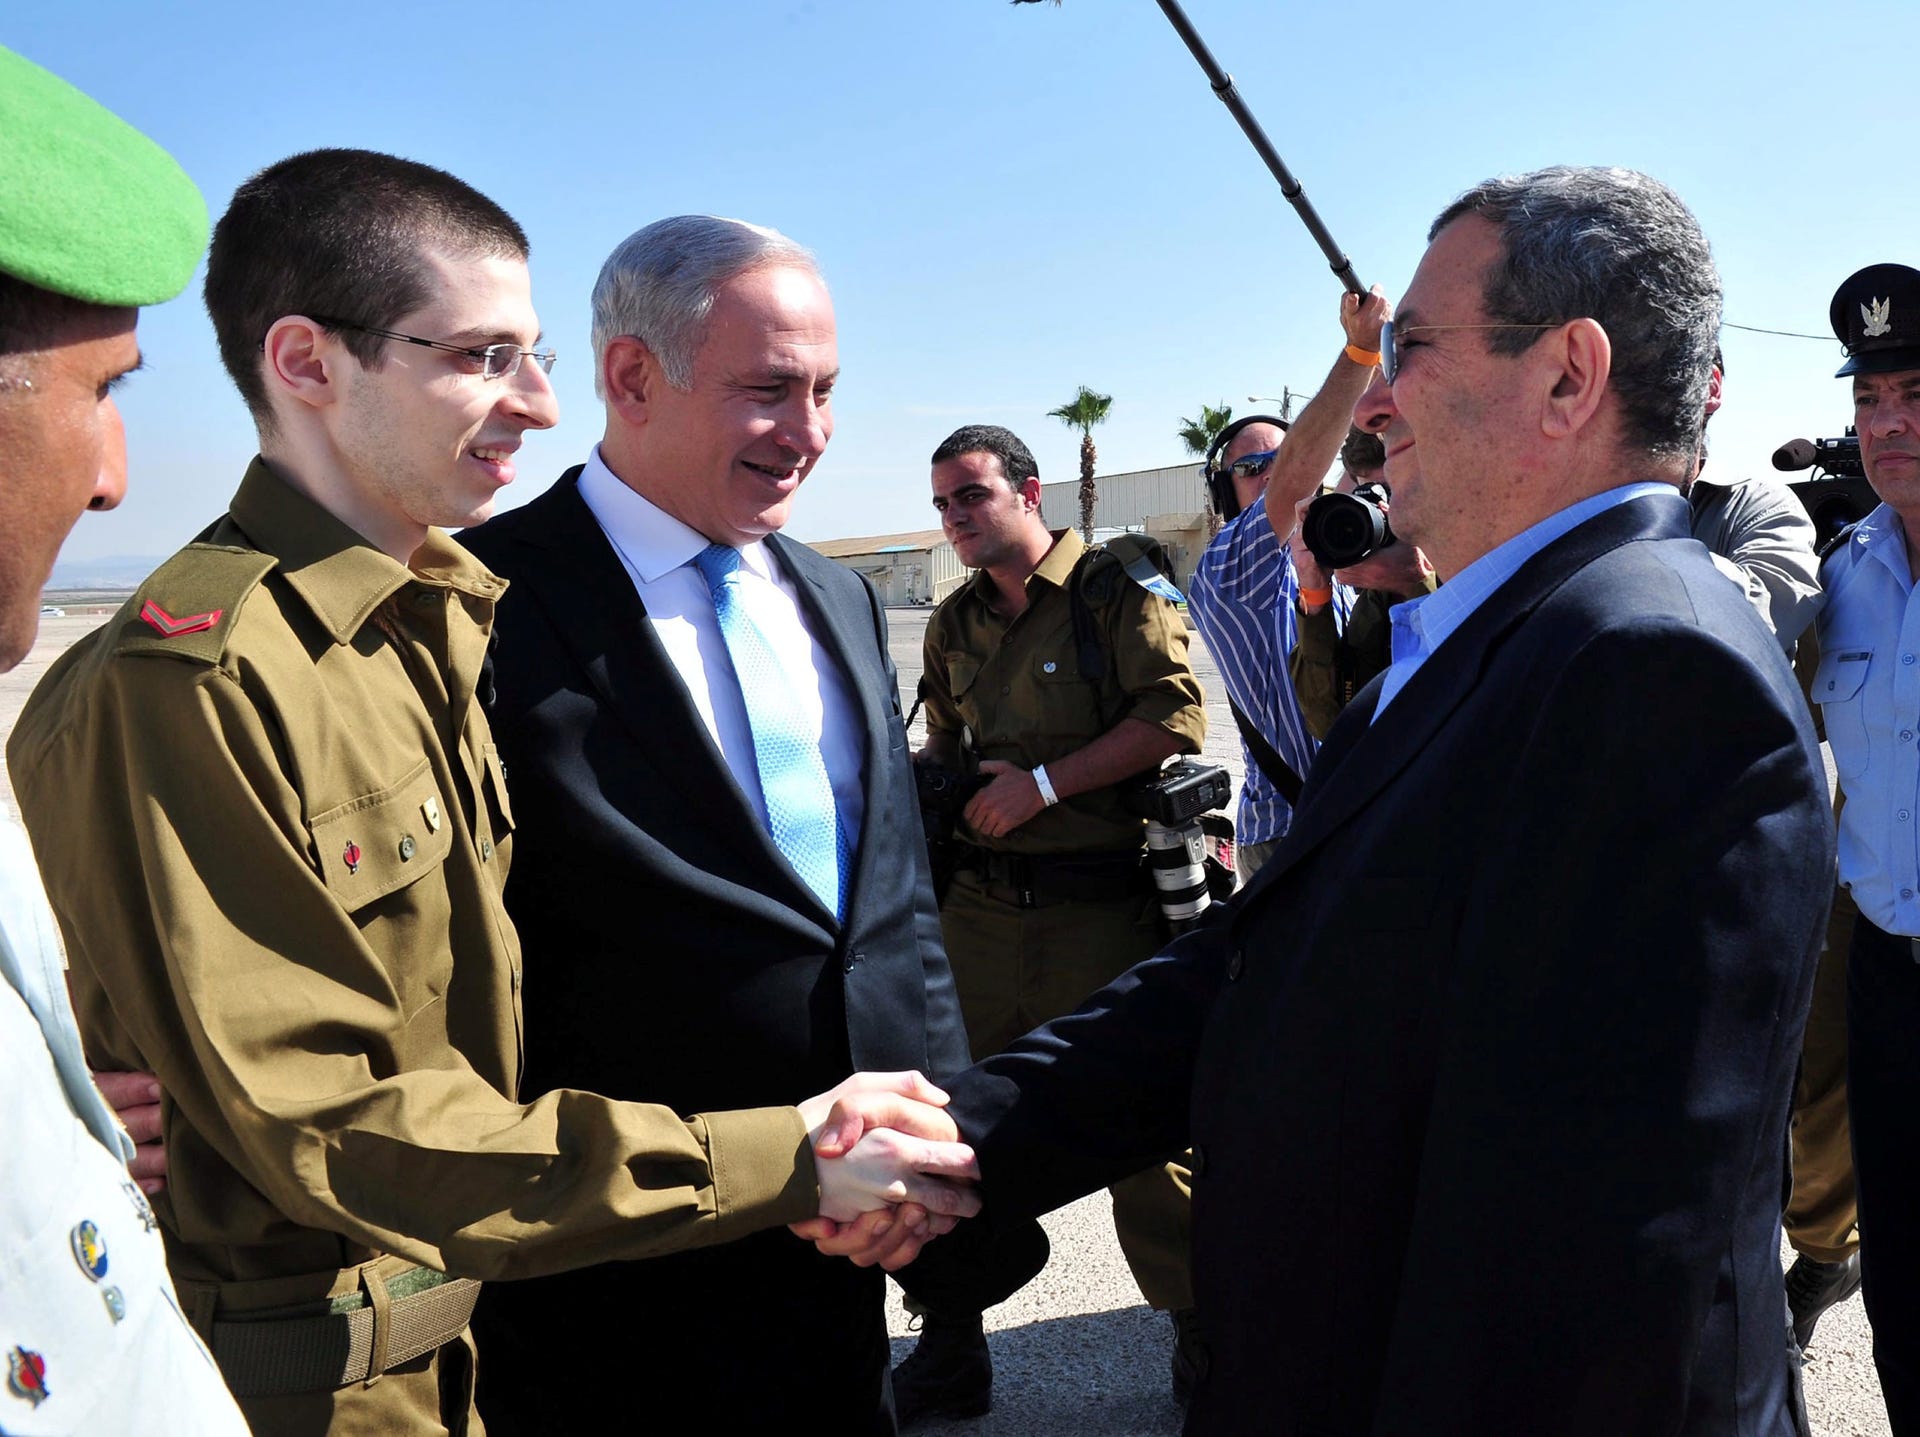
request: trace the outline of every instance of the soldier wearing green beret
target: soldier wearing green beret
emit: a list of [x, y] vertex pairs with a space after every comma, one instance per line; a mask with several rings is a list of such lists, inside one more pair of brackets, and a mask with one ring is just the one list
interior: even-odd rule
[[[335, 149], [283, 160], [244, 184], [215, 230], [205, 294], [226, 365], [256, 421], [261, 448], [224, 517], [158, 570], [112, 620], [57, 661], [22, 714], [8, 753], [68, 944], [87, 1051], [104, 1065], [153, 1071], [165, 1087], [169, 1188], [160, 1208], [175, 1282], [257, 1433], [476, 1431], [469, 1317], [480, 1279], [522, 1276], [691, 1248], [818, 1215], [844, 1220], [885, 1205], [893, 1156], [966, 1172], [971, 1155], [957, 1145], [880, 1133], [817, 1167], [812, 1147], [842, 1090], [792, 1106], [683, 1117], [658, 1106], [563, 1091], [520, 1105], [522, 950], [500, 901], [514, 830], [511, 801], [483, 708], [490, 626], [503, 583], [437, 527], [477, 523], [510, 480], [523, 435], [557, 418], [519, 227], [500, 207], [444, 171], [385, 155]], [[847, 1099], [865, 1117], [951, 1139], [936, 1089], [900, 1073]], [[971, 1196], [913, 1172], [899, 1191], [945, 1215], [972, 1207]]]
[[[57, 940], [24, 833], [0, 807], [0, 1090], [7, 1098], [6, 1159], [0, 1171], [0, 1432], [246, 1433], [210, 1356], [180, 1314], [148, 1198], [128, 1166], [134, 1145], [89, 1077], [65, 986]], [[206, 213], [197, 189], [164, 151], [64, 81], [0, 48], [0, 536], [0, 672], [17, 665], [35, 642], [39, 598], [62, 541], [83, 510], [113, 508], [125, 491], [125, 445], [112, 389], [139, 364], [137, 307], [170, 299], [187, 283], [206, 239]]]

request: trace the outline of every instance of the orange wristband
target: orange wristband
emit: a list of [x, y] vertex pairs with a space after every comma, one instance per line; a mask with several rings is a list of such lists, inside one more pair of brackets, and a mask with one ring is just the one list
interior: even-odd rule
[[1323, 607], [1331, 603], [1333, 596], [1332, 589], [1315, 590], [1302, 588], [1298, 592], [1299, 602], [1304, 606]]
[[1354, 363], [1367, 367], [1373, 367], [1379, 364], [1381, 357], [1380, 352], [1362, 349], [1352, 344], [1347, 344], [1344, 349], [1345, 356]]

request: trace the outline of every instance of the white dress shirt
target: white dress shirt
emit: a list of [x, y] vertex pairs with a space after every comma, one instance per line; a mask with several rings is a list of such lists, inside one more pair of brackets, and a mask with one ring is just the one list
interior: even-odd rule
[[155, 1217], [124, 1166], [133, 1146], [90, 1080], [68, 997], [54, 923], [41, 890], [25, 833], [0, 802], [0, 1090], [7, 1104], [0, 1128], [6, 1158], [0, 1162], [0, 1431], [10, 1434], [146, 1433], [202, 1437], [244, 1437], [247, 1428], [213, 1361], [178, 1306]]
[[[693, 562], [711, 541], [622, 482], [605, 464], [596, 445], [578, 481], [578, 491], [621, 558], [657, 636], [731, 772], [764, 825], [766, 810], [745, 705], [705, 579]], [[810, 629], [792, 579], [780, 569], [763, 542], [742, 546], [738, 583], [743, 606], [778, 658], [807, 730], [818, 742], [851, 851], [857, 851], [864, 811], [862, 721], [849, 682], [828, 648]]]

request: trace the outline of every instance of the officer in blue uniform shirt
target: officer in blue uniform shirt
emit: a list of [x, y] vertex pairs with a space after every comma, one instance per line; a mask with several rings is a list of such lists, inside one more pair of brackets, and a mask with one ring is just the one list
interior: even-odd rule
[[1839, 818], [1839, 877], [1859, 908], [1848, 973], [1849, 1088], [1865, 1297], [1883, 1393], [1894, 1434], [1920, 1433], [1920, 595], [1913, 583], [1920, 566], [1920, 270], [1882, 263], [1858, 271], [1836, 291], [1829, 318], [1848, 355], [1837, 376], [1850, 377], [1863, 466], [1881, 504], [1835, 545], [1821, 570], [1827, 602], [1819, 620], [1820, 662], [1813, 685], [1846, 801]]
[[[152, 1207], [126, 1166], [134, 1147], [89, 1077], [66, 988], [62, 955], [25, 833], [0, 799], [0, 1240], [0, 1432], [8, 1434], [197, 1434], [244, 1437], [247, 1428], [210, 1356], [179, 1310]], [[164, 151], [62, 80], [0, 48], [0, 394], [0, 672], [13, 667], [33, 645], [41, 592], [62, 539], [85, 508], [112, 508], [124, 491], [125, 451], [111, 385], [139, 363], [136, 309], [177, 295], [198, 263], [208, 233], [204, 203], [191, 181]]]

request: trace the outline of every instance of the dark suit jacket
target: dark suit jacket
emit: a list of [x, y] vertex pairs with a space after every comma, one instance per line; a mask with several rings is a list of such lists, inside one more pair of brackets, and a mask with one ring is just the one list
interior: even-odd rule
[[1188, 1431], [1299, 1434], [1770, 1434], [1790, 1432], [1779, 1242], [1787, 1105], [1831, 882], [1832, 826], [1807, 710], [1773, 639], [1688, 533], [1685, 503], [1656, 495], [1594, 517], [1536, 556], [1437, 650], [1372, 726], [1378, 681], [1341, 716], [1311, 773], [1296, 822], [1254, 884], [1211, 922], [1061, 1020], [951, 1083], [962, 1133], [978, 1150], [993, 1220], [1055, 1206], [1192, 1139], [1195, 1146], [1194, 1282], [1211, 1351]]
[[[797, 1102], [862, 1069], [956, 1072], [970, 1061], [930, 885], [883, 608], [865, 579], [777, 535], [767, 545], [798, 588], [809, 625], [849, 677], [865, 730], [866, 810], [842, 925], [787, 864], [738, 787], [650, 626], [627, 573], [577, 490], [575, 469], [540, 498], [462, 537], [511, 586], [498, 608], [490, 717], [508, 771], [516, 828], [507, 902], [525, 947], [525, 1098], [569, 1087], [696, 1112]], [[842, 1430], [860, 1431], [879, 1420], [887, 1354], [879, 1273], [825, 1258], [781, 1229], [723, 1248], [489, 1288], [476, 1329], [482, 1346], [483, 1416], [498, 1430], [592, 1430], [624, 1393], [698, 1389], [708, 1430], [750, 1430], [765, 1416], [818, 1400]]]

